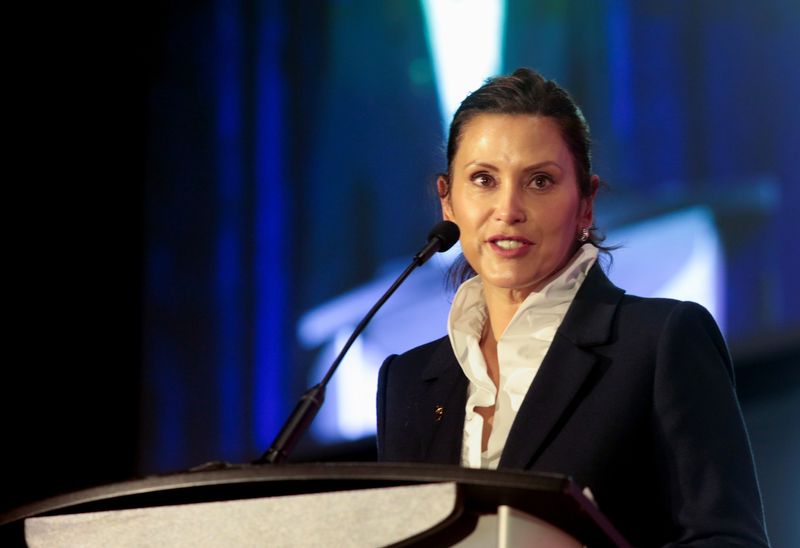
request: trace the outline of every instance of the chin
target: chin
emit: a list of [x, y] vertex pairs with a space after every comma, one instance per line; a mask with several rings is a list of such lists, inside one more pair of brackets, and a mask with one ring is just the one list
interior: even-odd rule
[[544, 281], [547, 277], [523, 276], [482, 276], [483, 283], [502, 289], [513, 290], [521, 290], [528, 289], [533, 290]]

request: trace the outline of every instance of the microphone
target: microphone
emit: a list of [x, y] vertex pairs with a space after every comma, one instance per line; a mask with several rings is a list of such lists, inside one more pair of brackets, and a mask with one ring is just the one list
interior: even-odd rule
[[429, 233], [426, 245], [415, 255], [409, 265], [369, 311], [357, 326], [321, 381], [302, 395], [298, 403], [267, 451], [252, 464], [278, 464], [286, 461], [295, 446], [313, 420], [324, 401], [326, 387], [350, 347], [378, 310], [410, 274], [416, 268], [424, 264], [434, 253], [448, 251], [459, 238], [459, 228], [454, 222], [443, 221], [436, 224]]
[[436, 252], [444, 252], [450, 249], [458, 240], [460, 233], [458, 226], [453, 222], [444, 220], [438, 223], [432, 228], [427, 237], [428, 241], [426, 245], [420, 252], [415, 255], [414, 260], [419, 260], [418, 267], [423, 264]]

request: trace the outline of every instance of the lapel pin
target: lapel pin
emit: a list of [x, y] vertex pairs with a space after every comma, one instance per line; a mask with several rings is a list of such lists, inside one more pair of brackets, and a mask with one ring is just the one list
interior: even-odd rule
[[444, 407], [441, 405], [437, 404], [434, 409], [434, 417], [436, 422], [440, 422], [442, 420], [444, 412]]

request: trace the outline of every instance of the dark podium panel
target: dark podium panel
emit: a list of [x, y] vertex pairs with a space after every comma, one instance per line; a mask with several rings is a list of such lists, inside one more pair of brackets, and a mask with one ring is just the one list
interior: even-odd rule
[[[588, 547], [629, 546], [594, 504], [569, 477], [550, 474], [469, 469], [453, 466], [373, 463], [320, 463], [295, 465], [237, 465], [149, 477], [87, 489], [54, 497], [15, 509], [0, 516], [0, 543], [4, 546], [25, 545], [25, 520], [53, 516], [90, 516], [94, 513], [156, 508], [162, 513], [167, 509], [206, 508], [203, 504], [230, 501], [277, 501], [276, 497], [293, 497], [305, 495], [330, 496], [325, 494], [342, 493], [337, 511], [347, 513], [348, 492], [359, 492], [363, 498], [388, 492], [397, 487], [451, 485], [454, 495], [451, 509], [436, 524], [390, 545], [397, 546], [452, 546], [470, 535], [483, 515], [498, 514], [498, 507], [506, 507], [551, 525]], [[318, 518], [310, 503], [300, 517], [305, 522]], [[397, 507], [427, 504], [424, 500], [413, 499]], [[301, 500], [311, 502], [317, 497], [311, 496]], [[267, 546], [270, 539], [259, 537]]]

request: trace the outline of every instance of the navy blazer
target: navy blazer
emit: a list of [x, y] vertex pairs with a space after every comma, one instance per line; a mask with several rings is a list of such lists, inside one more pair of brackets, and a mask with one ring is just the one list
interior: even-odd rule
[[[609, 281], [597, 264], [589, 272], [561, 324], [510, 430], [498, 467], [565, 474], [592, 491], [600, 509], [634, 546], [768, 546], [760, 497], [750, 447], [734, 387], [731, 361], [724, 341], [711, 315], [696, 303], [628, 296]], [[389, 356], [380, 369], [377, 401], [379, 461], [460, 464], [460, 459], [468, 382], [455, 357], [447, 336], [397, 356]]]

